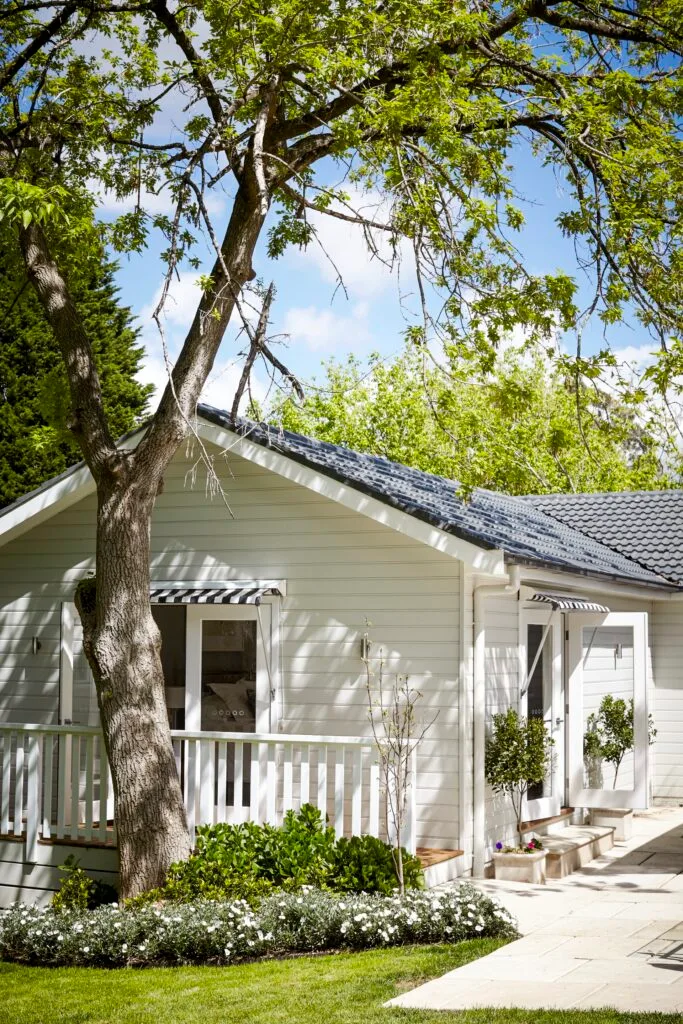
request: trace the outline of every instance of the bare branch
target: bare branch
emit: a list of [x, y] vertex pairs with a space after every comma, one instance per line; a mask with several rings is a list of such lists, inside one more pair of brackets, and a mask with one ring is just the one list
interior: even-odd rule
[[250, 340], [250, 348], [245, 361], [240, 379], [234, 397], [231, 412], [231, 419], [233, 423], [237, 420], [240, 403], [248, 383], [253, 365], [265, 341], [271, 306], [274, 295], [274, 284], [272, 281], [265, 295], [256, 330]]

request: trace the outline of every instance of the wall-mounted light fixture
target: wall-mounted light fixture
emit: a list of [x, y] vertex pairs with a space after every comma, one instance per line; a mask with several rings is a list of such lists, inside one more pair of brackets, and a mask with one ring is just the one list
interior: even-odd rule
[[35, 655], [38, 653], [42, 646], [41, 642], [37, 636], [33, 636], [31, 643], [32, 654]]
[[362, 635], [360, 643], [360, 654], [361, 660], [366, 661], [369, 659], [370, 651], [372, 645], [367, 632]]

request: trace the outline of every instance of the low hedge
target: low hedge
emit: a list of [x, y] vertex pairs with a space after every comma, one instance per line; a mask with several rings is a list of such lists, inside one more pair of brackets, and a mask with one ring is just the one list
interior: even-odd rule
[[221, 965], [260, 957], [343, 949], [353, 950], [409, 944], [455, 942], [477, 937], [513, 937], [517, 934], [510, 914], [495, 901], [465, 883], [444, 891], [408, 892], [403, 897], [363, 894], [340, 896], [315, 889], [269, 895], [255, 911], [245, 901], [221, 902], [203, 901], [190, 904], [120, 908], [116, 903], [89, 911], [58, 910], [17, 904], [0, 912], [0, 960], [48, 966], [91, 966], [110, 967], [209, 964]]
[[[337, 892], [374, 892], [390, 895], [397, 886], [393, 847], [370, 835], [336, 839], [334, 830], [325, 823], [318, 809], [308, 803], [298, 812], [288, 811], [282, 826], [249, 822], [237, 825], [224, 823], [197, 828], [196, 849], [188, 860], [172, 866], [162, 887], [135, 898], [133, 905], [158, 902], [184, 903], [199, 900], [229, 900], [244, 899], [253, 906], [275, 889], [297, 890], [306, 885]], [[423, 888], [424, 878], [419, 859], [403, 849], [403, 868], [405, 887], [409, 889]]]

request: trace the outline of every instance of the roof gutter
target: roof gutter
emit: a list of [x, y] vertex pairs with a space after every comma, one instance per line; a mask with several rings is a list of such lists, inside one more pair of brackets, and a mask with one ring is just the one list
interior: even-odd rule
[[472, 818], [473, 840], [473, 857], [472, 872], [474, 877], [483, 877], [485, 864], [486, 844], [485, 838], [486, 818], [485, 748], [486, 742], [486, 658], [485, 603], [488, 598], [518, 594], [521, 586], [521, 571], [519, 565], [510, 565], [508, 583], [499, 585], [481, 584], [474, 588], [474, 649], [473, 672], [473, 805]]
[[524, 584], [530, 586], [553, 586], [565, 589], [569, 588], [589, 592], [605, 593], [642, 600], [668, 600], [683, 599], [683, 591], [676, 584], [663, 581], [661, 587], [656, 584], [645, 583], [637, 584], [633, 581], [623, 582], [610, 578], [601, 578], [559, 568], [555, 571], [524, 565]]

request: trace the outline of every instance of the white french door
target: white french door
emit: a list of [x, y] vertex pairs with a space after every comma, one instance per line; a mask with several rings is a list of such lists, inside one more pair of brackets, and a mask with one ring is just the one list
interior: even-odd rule
[[[569, 669], [569, 727], [568, 731], [570, 800], [573, 806], [604, 808], [646, 808], [648, 804], [648, 765], [647, 646], [647, 614], [614, 612], [607, 614], [568, 615], [569, 631], [568, 655]], [[596, 753], [590, 739], [599, 737], [600, 721], [605, 712], [625, 716], [626, 724], [632, 707], [633, 741], [619, 763], [616, 757], [606, 758]]]
[[271, 717], [274, 666], [272, 662], [274, 650], [271, 634], [272, 606], [264, 602], [262, 605], [198, 604], [187, 605], [186, 628], [185, 729], [189, 731], [223, 731], [268, 732], [275, 727]]
[[520, 712], [527, 717], [542, 719], [554, 745], [549, 773], [543, 782], [530, 788], [527, 795], [525, 816], [528, 821], [559, 815], [564, 800], [565, 733], [564, 718], [564, 696], [562, 662], [562, 625], [560, 613], [534, 608], [523, 611], [522, 625], [523, 633], [522, 642], [523, 658], [522, 669], [523, 683], [520, 699]]

